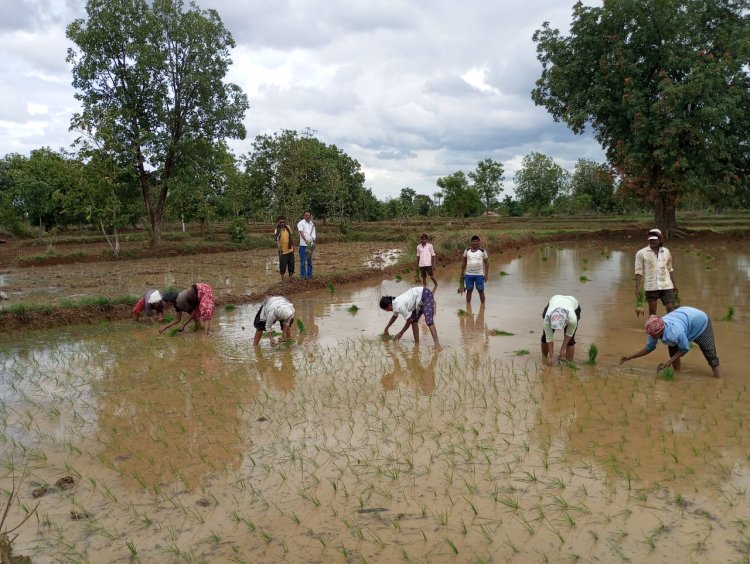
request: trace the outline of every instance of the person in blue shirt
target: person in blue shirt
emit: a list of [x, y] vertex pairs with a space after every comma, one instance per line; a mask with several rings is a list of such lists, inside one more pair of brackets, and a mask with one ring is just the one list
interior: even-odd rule
[[719, 364], [711, 322], [706, 313], [696, 308], [681, 306], [661, 317], [652, 314], [645, 323], [645, 330], [649, 336], [645, 347], [635, 353], [621, 357], [620, 364], [630, 360], [650, 354], [656, 347], [658, 340], [669, 346], [670, 359], [666, 362], [658, 364], [657, 370], [661, 370], [669, 366], [673, 366], [675, 370], [680, 370], [680, 360], [690, 349], [690, 342], [696, 342], [712, 370], [715, 378], [721, 378]]

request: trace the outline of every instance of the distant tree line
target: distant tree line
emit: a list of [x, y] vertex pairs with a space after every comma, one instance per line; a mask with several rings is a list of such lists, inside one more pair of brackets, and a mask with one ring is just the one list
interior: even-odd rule
[[589, 126], [607, 154], [607, 164], [581, 160], [566, 171], [549, 156], [535, 151], [525, 156], [513, 179], [515, 197], [504, 193], [505, 165], [490, 158], [479, 161], [473, 171], [458, 171], [437, 180], [433, 195], [418, 194], [410, 187], [402, 187], [398, 196], [381, 201], [370, 192], [359, 161], [317, 138], [315, 132], [286, 130], [255, 137], [250, 152], [237, 156], [228, 149], [227, 139], [245, 139], [244, 116], [250, 104], [239, 86], [226, 82], [234, 40], [216, 12], [177, 0], [86, 1], [86, 18], [72, 21], [66, 33], [73, 46], [67, 56], [81, 110], [71, 117], [71, 128], [80, 135], [70, 150], [38, 149], [27, 155], [9, 154], [0, 159], [0, 227], [19, 233], [31, 226], [47, 231], [66, 226], [91, 226], [101, 231], [117, 254], [121, 230], [130, 226], [145, 226], [155, 246], [160, 242], [164, 221], [228, 222], [240, 241], [246, 220], [271, 221], [281, 214], [293, 219], [309, 208], [317, 218], [342, 221], [441, 216], [468, 218], [483, 214], [528, 215], [654, 211], [655, 223], [667, 230], [676, 229], [675, 211], [678, 207], [700, 209], [747, 208], [750, 204], [750, 111], [750, 2], [717, 0], [629, 0], [592, 7], [576, 3], [569, 36], [545, 24], [533, 35], [543, 71], [532, 94], [533, 101], [579, 134]]

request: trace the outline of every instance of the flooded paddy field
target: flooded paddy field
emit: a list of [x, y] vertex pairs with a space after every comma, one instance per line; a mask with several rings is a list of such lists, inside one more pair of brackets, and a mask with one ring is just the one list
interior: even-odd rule
[[[540, 246], [492, 255], [486, 305], [468, 307], [456, 292], [459, 265], [438, 270], [436, 324], [443, 348], [437, 352], [423, 324], [418, 348], [409, 332], [400, 343], [378, 338], [390, 315], [376, 308], [380, 295], [396, 295], [412, 286], [411, 276], [292, 295], [299, 321], [288, 346], [251, 345], [257, 303], [219, 311], [210, 336], [188, 332], [173, 337], [158, 334], [154, 326], [123, 321], [3, 337], [0, 347], [0, 450], [5, 491], [24, 478], [7, 520], [11, 526], [39, 504], [34, 516], [19, 529], [14, 549], [39, 561], [235, 561], [239, 562], [460, 561], [746, 561], [750, 556], [750, 448], [748, 372], [750, 254], [742, 243], [670, 245], [682, 304], [698, 306], [711, 316], [725, 379], [715, 380], [698, 349], [690, 352], [673, 382], [657, 378], [656, 365], [668, 357], [664, 344], [648, 356], [618, 367], [619, 356], [644, 346], [643, 318], [635, 317], [632, 274], [634, 248], [596, 241]], [[575, 367], [541, 365], [541, 310], [554, 293], [575, 294], [582, 305]], [[596, 364], [585, 365], [591, 343], [600, 349]]]

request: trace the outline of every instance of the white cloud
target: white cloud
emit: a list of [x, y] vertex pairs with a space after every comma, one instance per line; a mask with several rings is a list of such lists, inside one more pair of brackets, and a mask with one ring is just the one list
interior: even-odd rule
[[[229, 143], [235, 153], [249, 152], [254, 136], [289, 129], [313, 129], [322, 141], [335, 144], [361, 163], [368, 183], [378, 197], [395, 196], [405, 185], [427, 195], [436, 192], [435, 180], [459, 170], [471, 171], [479, 160], [489, 157], [505, 163], [506, 185], [525, 153], [543, 151], [567, 168], [580, 157], [603, 160], [600, 149], [590, 137], [575, 137], [530, 101], [530, 92], [541, 71], [530, 35], [546, 20], [565, 30], [573, 7], [554, 0], [537, 0], [514, 4], [489, 0], [410, 2], [406, 0], [357, 1], [268, 0], [197, 0], [201, 8], [216, 9], [237, 42], [229, 77], [249, 95], [251, 108], [245, 118], [249, 139]], [[9, 15], [0, 26], [0, 86], [5, 96], [0, 112], [0, 155], [12, 151], [26, 152], [43, 145], [57, 147], [68, 144], [75, 136], [67, 131], [71, 115], [76, 109], [66, 55], [65, 25], [85, 14], [82, 1], [0, 0], [0, 9]]]

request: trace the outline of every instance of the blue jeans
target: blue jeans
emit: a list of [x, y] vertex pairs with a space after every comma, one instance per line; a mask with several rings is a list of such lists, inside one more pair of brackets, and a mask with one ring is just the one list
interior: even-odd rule
[[300, 264], [300, 274], [301, 278], [312, 278], [313, 272], [313, 265], [312, 261], [313, 257], [313, 253], [307, 253], [307, 246], [299, 246]]

